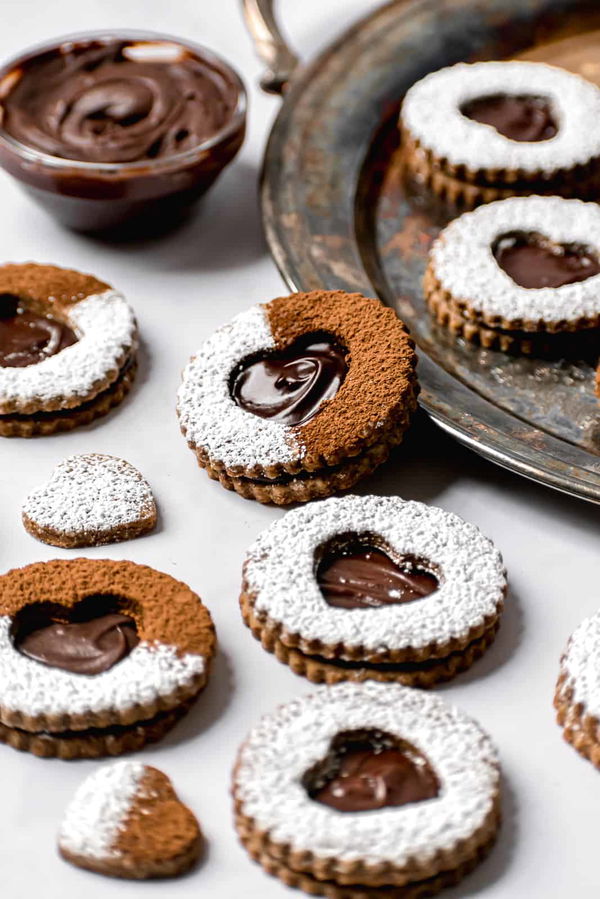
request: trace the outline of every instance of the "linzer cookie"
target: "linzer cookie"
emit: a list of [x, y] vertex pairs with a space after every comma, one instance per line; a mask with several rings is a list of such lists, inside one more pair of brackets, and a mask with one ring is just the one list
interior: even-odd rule
[[43, 542], [66, 548], [106, 544], [135, 538], [153, 529], [157, 519], [157, 509], [150, 486], [138, 471], [126, 461], [112, 456], [91, 453], [69, 457], [57, 466], [47, 483], [31, 492], [25, 501], [22, 512], [23, 523], [28, 532]]
[[215, 644], [214, 628], [208, 610], [186, 585], [154, 569], [129, 562], [77, 559], [36, 563], [0, 576], [0, 741], [42, 757], [89, 758], [132, 751], [163, 736], [189, 708], [207, 682]]
[[295, 700], [264, 717], [251, 732], [239, 752], [233, 778], [236, 824], [240, 839], [252, 857], [287, 884], [330, 899], [376, 899], [426, 896], [462, 879], [491, 848], [499, 826], [500, 784], [498, 760], [488, 737], [475, 722], [434, 695], [403, 686], [372, 684], [341, 684]]
[[0, 266], [0, 436], [34, 436], [69, 430], [105, 414], [122, 400], [131, 387], [136, 372], [137, 329], [133, 311], [121, 294], [92, 276], [53, 266], [29, 263]]
[[487, 205], [457, 218], [444, 229], [432, 246], [424, 281], [425, 300], [435, 318], [455, 334], [488, 348], [533, 353], [563, 346], [567, 335], [585, 336], [597, 342], [597, 333], [590, 330], [600, 327], [600, 210], [596, 204], [554, 197], [532, 197], [512, 198]]
[[583, 756], [591, 761], [598, 769], [600, 766], [600, 611], [585, 620], [578, 626], [570, 638], [560, 662], [560, 670], [554, 700], [558, 722], [563, 729], [565, 739]]
[[202, 850], [203, 839], [196, 817], [178, 798], [168, 777], [158, 769], [137, 762], [122, 761], [103, 767], [87, 778], [78, 789], [67, 809], [59, 831], [58, 842], [60, 854], [68, 861], [80, 867], [110, 876], [132, 879], [144, 879], [179, 875], [190, 869], [198, 859]]
[[416, 405], [417, 388], [414, 345], [396, 314], [377, 300], [339, 291], [316, 291], [285, 296], [251, 308], [214, 333], [187, 366], [177, 399], [181, 429], [201, 466], [225, 487], [257, 501], [281, 504], [305, 501], [349, 488], [387, 459], [391, 448], [400, 442]]
[[495, 637], [506, 591], [505, 572], [500, 554], [476, 527], [440, 509], [394, 497], [348, 496], [316, 503], [291, 511], [261, 534], [248, 552], [244, 567], [241, 601], [243, 619], [265, 648], [309, 680], [331, 684], [345, 680], [398, 681], [408, 685], [426, 687], [464, 671], [483, 654]]
[[410, 88], [403, 102], [400, 119], [406, 164], [409, 170], [437, 194], [450, 201], [469, 207], [518, 194], [557, 194], [565, 196], [591, 198], [597, 190], [600, 158], [600, 88], [576, 75], [541, 63], [509, 61], [495, 62], [462, 63], [431, 73]]

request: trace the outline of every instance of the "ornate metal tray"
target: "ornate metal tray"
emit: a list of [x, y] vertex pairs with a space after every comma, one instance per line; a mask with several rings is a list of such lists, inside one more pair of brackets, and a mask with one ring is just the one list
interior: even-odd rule
[[273, 19], [272, 0], [244, 0], [245, 13], [260, 54], [270, 67], [262, 82], [264, 89], [284, 93], [285, 99], [267, 145], [261, 191], [264, 226], [273, 257], [289, 287], [295, 291], [323, 287], [375, 294], [394, 307], [409, 326], [418, 344], [422, 406], [441, 427], [487, 458], [522, 475], [568, 493], [600, 504], [600, 405], [594, 394], [594, 359], [545, 361], [485, 351], [452, 339], [434, 325], [424, 306], [420, 284], [429, 245], [449, 216], [428, 197], [410, 189], [403, 178], [395, 122], [402, 97], [408, 87], [427, 72], [461, 60], [504, 58], [517, 55], [562, 65], [600, 83], [600, 6], [595, 0], [393, 0], [354, 26], [312, 63], [302, 68], [283, 40]]

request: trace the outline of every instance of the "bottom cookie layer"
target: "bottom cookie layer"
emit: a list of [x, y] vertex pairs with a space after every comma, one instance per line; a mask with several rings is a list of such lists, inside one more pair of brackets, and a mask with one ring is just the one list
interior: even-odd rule
[[197, 698], [199, 694], [171, 710], [160, 714], [151, 719], [131, 725], [117, 725], [104, 729], [94, 729], [53, 733], [42, 732], [38, 733], [23, 730], [0, 723], [0, 743], [4, 743], [17, 750], [29, 752], [39, 757], [48, 758], [60, 758], [64, 760], [101, 758], [107, 756], [117, 756], [125, 753], [137, 751], [148, 743], [157, 742], [187, 713]]
[[59, 853], [67, 861], [81, 868], [108, 876], [124, 879], [139, 880], [173, 877], [186, 873], [197, 863], [202, 853], [204, 842], [202, 836], [199, 836], [197, 841], [185, 852], [173, 858], [163, 859], [147, 860], [143, 863], [139, 862], [131, 867], [124, 867], [122, 860], [113, 861], [109, 859], [99, 860], [71, 853], [59, 847]]
[[581, 705], [573, 702], [572, 691], [565, 687], [566, 675], [561, 671], [557, 685], [554, 700], [554, 705], [558, 724], [563, 728], [564, 739], [583, 757], [592, 763], [596, 768], [600, 769], [600, 743], [597, 719], [585, 714]]
[[121, 403], [130, 390], [137, 371], [137, 359], [134, 357], [124, 366], [115, 382], [106, 390], [93, 399], [77, 407], [53, 412], [41, 412], [29, 415], [24, 414], [0, 415], [0, 437], [24, 437], [45, 436], [58, 432], [64, 432], [90, 423], [96, 419], [105, 415], [113, 408]]

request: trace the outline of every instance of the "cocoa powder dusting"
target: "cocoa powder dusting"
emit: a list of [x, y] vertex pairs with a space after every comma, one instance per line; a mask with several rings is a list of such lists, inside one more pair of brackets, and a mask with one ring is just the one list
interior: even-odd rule
[[298, 428], [308, 456], [331, 456], [343, 449], [346, 455], [354, 455], [377, 440], [379, 434], [402, 413], [414, 395], [416, 357], [413, 342], [408, 335], [404, 324], [392, 309], [383, 305], [379, 300], [341, 291], [312, 291], [275, 299], [265, 306], [277, 347], [283, 349], [301, 336], [315, 332], [325, 332], [334, 337], [348, 352], [346, 359], [349, 369], [344, 381], [334, 398], [325, 402], [317, 415]]
[[159, 571], [127, 561], [97, 560], [78, 558], [36, 563], [11, 571], [0, 577], [0, 614], [13, 616], [22, 608], [35, 603], [48, 602], [71, 608], [87, 597], [95, 595], [118, 598], [120, 609], [134, 619], [140, 640], [172, 645], [182, 652], [196, 653], [211, 658], [217, 641], [210, 613], [197, 595], [186, 585]]
[[191, 811], [180, 802], [168, 777], [156, 768], [146, 766], [146, 770], [141, 780], [130, 810], [122, 825], [122, 829], [112, 848], [137, 866], [160, 859], [165, 861], [194, 852], [199, 855], [202, 842], [202, 836], [197, 820]]
[[9, 294], [17, 297], [39, 311], [49, 311], [43, 308], [49, 304], [60, 307], [66, 307], [89, 296], [109, 289], [109, 285], [90, 275], [50, 265], [43, 265], [35, 263], [7, 264], [0, 267], [0, 294]]

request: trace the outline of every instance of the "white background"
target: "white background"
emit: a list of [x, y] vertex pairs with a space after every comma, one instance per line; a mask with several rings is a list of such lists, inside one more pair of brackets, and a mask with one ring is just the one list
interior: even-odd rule
[[[128, 459], [148, 477], [161, 508], [160, 528], [150, 537], [84, 553], [93, 558], [124, 558], [153, 565], [187, 582], [202, 595], [215, 618], [221, 647], [209, 688], [190, 715], [162, 742], [138, 756], [163, 768], [202, 823], [209, 845], [206, 861], [195, 873], [172, 883], [129, 884], [86, 873], [61, 862], [55, 851], [55, 833], [64, 807], [78, 784], [99, 763], [41, 760], [0, 746], [0, 894], [8, 899], [42, 895], [47, 899], [148, 896], [274, 899], [296, 895], [262, 873], [238, 847], [230, 819], [229, 776], [237, 746], [258, 716], [278, 703], [312, 688], [263, 651], [241, 624], [237, 601], [243, 552], [259, 531], [283, 513], [241, 499], [212, 483], [198, 467], [179, 432], [174, 409], [176, 391], [183, 363], [213, 329], [247, 306], [282, 293], [282, 284], [264, 246], [255, 196], [262, 147], [280, 101], [261, 95], [255, 85], [260, 73], [235, 0], [0, 0], [0, 58], [6, 58], [27, 45], [72, 31], [113, 26], [150, 28], [202, 42], [226, 56], [241, 72], [250, 91], [250, 129], [245, 147], [189, 225], [168, 237], [141, 244], [112, 245], [64, 232], [18, 191], [7, 175], [0, 175], [1, 260], [52, 262], [95, 273], [124, 291], [137, 311], [144, 343], [140, 376], [132, 395], [113, 415], [86, 429], [45, 439], [3, 441], [0, 447], [0, 570], [70, 553], [35, 542], [20, 525], [20, 501], [65, 455], [87, 451], [107, 452]], [[597, 842], [600, 775], [563, 742], [550, 704], [560, 653], [572, 628], [600, 605], [597, 556], [598, 510], [503, 472], [455, 444], [423, 420], [390, 463], [359, 487], [359, 492], [394, 494], [437, 504], [476, 523], [502, 548], [512, 586], [498, 641], [482, 661], [440, 692], [480, 720], [499, 747], [505, 773], [505, 824], [492, 857], [447, 897], [596, 897], [600, 883]], [[281, 0], [281, 14], [297, 48], [308, 58], [355, 18], [376, 5], [365, 0]]]

